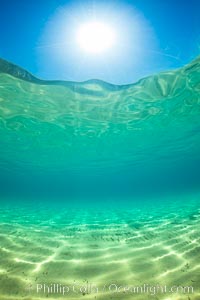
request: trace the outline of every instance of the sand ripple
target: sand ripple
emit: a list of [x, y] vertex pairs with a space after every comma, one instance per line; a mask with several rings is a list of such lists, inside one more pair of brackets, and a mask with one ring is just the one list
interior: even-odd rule
[[[200, 247], [199, 222], [200, 210], [198, 204], [192, 203], [182, 206], [175, 203], [147, 209], [139, 207], [133, 207], [127, 210], [123, 209], [112, 210], [108, 209], [84, 209], [62, 208], [62, 210], [42, 207], [35, 209], [28, 207], [1, 207], [0, 236], [0, 299], [22, 299], [37, 300], [45, 298], [52, 299], [58, 298], [69, 299], [77, 299], [83, 296], [88, 299], [130, 299], [195, 300], [200, 299], [199, 287], [200, 271]], [[153, 285], [182, 286], [190, 286], [194, 287], [194, 293], [157, 294], [153, 295], [148, 294], [116, 293], [108, 291], [109, 284], [115, 284], [127, 286], [137, 286], [145, 284]], [[82, 292], [76, 293], [71, 290], [65, 295], [37, 292], [36, 290], [37, 284], [50, 285], [54, 283], [62, 285], [77, 285], [95, 284], [99, 289], [99, 293], [89, 292]], [[162, 213], [164, 207], [166, 212]]]

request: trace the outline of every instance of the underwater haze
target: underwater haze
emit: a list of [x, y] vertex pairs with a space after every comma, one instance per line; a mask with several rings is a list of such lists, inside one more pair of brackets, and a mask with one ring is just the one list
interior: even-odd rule
[[[108, 196], [117, 195], [121, 192], [131, 195], [147, 191], [153, 193], [161, 192], [168, 193], [168, 189], [172, 188], [173, 192], [177, 189], [185, 190], [199, 187], [200, 179], [200, 159], [199, 155], [200, 145], [199, 99], [200, 95], [200, 57], [181, 69], [161, 73], [141, 80], [137, 84], [118, 86], [96, 80], [91, 80], [83, 83], [55, 81], [43, 81], [34, 77], [27, 72], [5, 61], [0, 60], [0, 70], [1, 86], [0, 95], [1, 147], [0, 154], [2, 181], [4, 181], [5, 194], [10, 193], [16, 196], [21, 193], [37, 193], [37, 188], [49, 197], [56, 188], [56, 196], [65, 197], [69, 194], [77, 197], [77, 186], [82, 190], [81, 196], [103, 193]], [[8, 187], [11, 180], [14, 185], [11, 191]]]
[[[200, 56], [193, 61], [179, 69], [164, 72], [145, 78], [134, 84], [124, 85], [115, 85], [98, 80], [82, 82], [47, 81], [38, 79], [23, 69], [4, 60], [0, 59], [0, 150], [1, 212], [0, 255], [1, 259], [0, 272], [0, 299], [8, 300], [15, 299], [39, 300], [44, 298], [83, 299], [129, 299], [196, 300], [200, 299], [200, 250], [199, 221], [200, 209]], [[144, 284], [154, 287], [158, 286], [167, 286], [166, 291], [152, 289], [147, 291], [134, 292], [131, 286], [144, 286]], [[59, 292], [63, 286], [67, 286], [65, 294]], [[179, 290], [171, 290], [173, 286], [178, 286]], [[93, 284], [93, 288], [88, 289], [88, 284]], [[59, 290], [53, 284], [59, 284]]]

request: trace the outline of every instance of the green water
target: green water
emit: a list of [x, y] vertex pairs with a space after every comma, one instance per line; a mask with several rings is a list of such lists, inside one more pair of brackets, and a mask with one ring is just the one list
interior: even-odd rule
[[[174, 299], [179, 300], [200, 299], [199, 287], [200, 273], [199, 256], [200, 242], [199, 232], [200, 144], [200, 57], [180, 69], [168, 71], [145, 78], [134, 84], [118, 86], [97, 80], [91, 80], [81, 83], [76, 82], [44, 81], [36, 78], [24, 70], [4, 60], [0, 60], [0, 193], [1, 200], [0, 230], [0, 281], [0, 299], [29, 299], [33, 300], [45, 298], [54, 299], [63, 295], [36, 292], [36, 283], [65, 283], [94, 281], [100, 287], [117, 280], [121, 285], [142, 284], [193, 285], [195, 293], [172, 294], [144, 295], [122, 294], [129, 299]], [[69, 293], [65, 299], [80, 298], [84, 296], [88, 299], [108, 299], [112, 298], [123, 299], [121, 294], [102, 290], [98, 295], [87, 293]], [[33, 287], [27, 292], [27, 285]]]
[[[200, 59], [197, 59], [181, 69], [161, 73], [141, 80], [135, 84], [123, 86], [117, 86], [96, 80], [80, 83], [38, 80], [25, 71], [2, 60], [0, 64], [0, 129], [1, 141], [0, 158], [3, 175], [4, 186], [13, 179], [16, 184], [16, 190], [25, 179], [27, 188], [32, 193], [35, 189], [34, 182], [43, 191], [45, 183], [58, 192], [63, 195], [67, 192], [76, 194], [77, 184], [85, 195], [90, 194], [93, 186], [95, 196], [103, 190], [107, 190], [109, 194], [129, 193], [140, 192], [142, 186], [146, 186], [148, 190], [157, 190], [183, 188], [199, 186], [199, 156], [200, 142], [199, 133], [200, 125], [199, 121]], [[20, 186], [19, 193], [24, 190]]]

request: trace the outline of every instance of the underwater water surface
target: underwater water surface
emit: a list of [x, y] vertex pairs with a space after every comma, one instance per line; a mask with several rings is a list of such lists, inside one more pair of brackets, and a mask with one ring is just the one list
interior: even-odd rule
[[[19, 67], [0, 59], [0, 179], [1, 183], [0, 228], [0, 299], [53, 299], [58, 298], [75, 299], [84, 297], [88, 299], [176, 299], [195, 300], [200, 299], [200, 237], [199, 233], [200, 195], [200, 57], [180, 69], [164, 72], [145, 78], [134, 84], [119, 86], [96, 80], [82, 82], [46, 81], [38, 79]], [[148, 284], [152, 289], [133, 292], [132, 286], [143, 286]], [[165, 292], [158, 288], [154, 291], [153, 286], [166, 286]], [[173, 286], [183, 287], [175, 292], [171, 290]], [[65, 294], [61, 293], [63, 286], [66, 286]]]

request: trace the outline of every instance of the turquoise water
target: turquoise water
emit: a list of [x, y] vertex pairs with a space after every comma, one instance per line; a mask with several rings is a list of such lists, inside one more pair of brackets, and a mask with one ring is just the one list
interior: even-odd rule
[[[200, 169], [200, 57], [178, 70], [168, 71], [145, 78], [134, 84], [118, 86], [97, 80], [82, 82], [44, 81], [36, 78], [21, 68], [0, 59], [0, 140], [1, 220], [0, 275], [0, 297], [5, 300], [10, 299], [40, 299], [47, 297], [53, 299], [64, 296], [49, 290], [37, 291], [38, 286], [42, 284], [69, 284], [71, 288], [65, 299], [71, 299], [85, 297], [89, 299], [122, 299], [122, 293], [116, 293], [108, 288], [113, 282], [122, 285], [167, 285], [168, 289], [167, 293], [140, 293], [136, 295], [127, 291], [123, 293], [123, 298], [148, 299], [200, 299], [199, 285], [200, 271], [199, 259]], [[73, 282], [85, 283], [92, 282], [99, 286], [99, 294], [85, 292], [75, 293], [72, 288]], [[174, 285], [187, 287], [192, 285], [193, 291], [172, 293], [168, 290]]]

